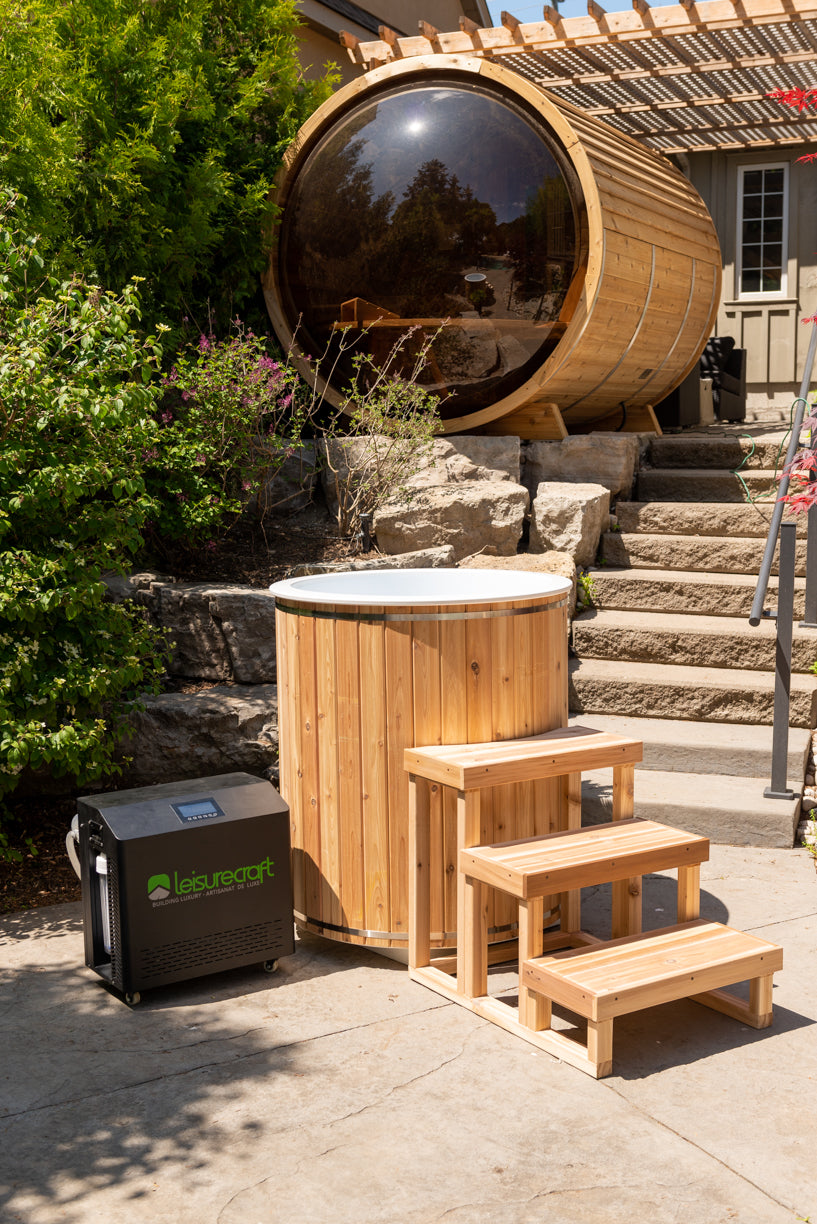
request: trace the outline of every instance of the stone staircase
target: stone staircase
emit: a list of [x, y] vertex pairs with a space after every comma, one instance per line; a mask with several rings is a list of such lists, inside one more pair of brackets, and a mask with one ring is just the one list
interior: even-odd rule
[[[603, 536], [599, 565], [590, 570], [595, 606], [575, 619], [569, 685], [573, 720], [644, 740], [645, 758], [636, 776], [636, 814], [701, 833], [718, 842], [791, 847], [796, 829], [811, 731], [817, 722], [817, 679], [808, 669], [817, 658], [817, 630], [794, 627], [788, 774], [795, 801], [763, 798], [770, 777], [775, 645], [774, 621], [751, 628], [747, 621], [775, 496], [774, 472], [779, 442], [752, 443], [744, 438], [699, 434], [654, 439], [637, 478], [636, 501], [617, 503], [614, 528]], [[586, 781], [585, 805], [607, 817], [610, 800], [602, 779]], [[798, 541], [795, 614], [802, 617], [805, 541]], [[766, 606], [774, 606], [777, 578], [772, 578]], [[740, 472], [744, 485], [732, 472], [746, 458]], [[758, 502], [747, 503], [745, 487]]]

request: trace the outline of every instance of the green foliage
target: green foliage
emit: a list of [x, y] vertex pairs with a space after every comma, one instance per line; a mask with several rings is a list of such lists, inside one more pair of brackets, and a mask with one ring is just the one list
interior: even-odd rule
[[296, 58], [297, 17], [291, 0], [0, 0], [0, 179], [24, 196], [27, 228], [40, 234], [51, 266], [59, 277], [67, 280], [76, 271], [115, 289], [141, 276], [143, 312], [148, 329], [165, 318], [176, 342], [188, 315], [194, 335], [211, 327], [220, 330], [257, 295], [259, 274], [264, 264], [263, 236], [276, 214], [268, 196], [283, 151], [305, 118], [329, 93], [335, 78], [303, 82]]
[[159, 435], [155, 444], [144, 452], [146, 484], [154, 499], [154, 512], [147, 526], [146, 538], [155, 552], [162, 553], [165, 539], [180, 539], [193, 546], [230, 526], [298, 444], [309, 414], [309, 403], [292, 368], [271, 358], [262, 339], [237, 324], [232, 337], [222, 342], [202, 334], [197, 347], [182, 352], [164, 382], [165, 394], [159, 416]]
[[598, 595], [597, 588], [594, 580], [587, 570], [579, 570], [577, 576], [577, 609], [580, 610], [596, 606], [596, 602]]
[[0, 796], [13, 789], [22, 770], [48, 765], [54, 774], [74, 773], [84, 783], [110, 770], [117, 731], [117, 706], [141, 690], [155, 687], [162, 669], [156, 636], [132, 608], [108, 600], [102, 571], [123, 569], [141, 543], [140, 527], [153, 504], [141, 474], [141, 456], [159, 432], [154, 417], [157, 390], [151, 382], [162, 352], [155, 338], [139, 339], [133, 328], [139, 317], [135, 289], [129, 285], [119, 297], [76, 282], [58, 283], [42, 276], [43, 261], [34, 243], [5, 227], [0, 215]]

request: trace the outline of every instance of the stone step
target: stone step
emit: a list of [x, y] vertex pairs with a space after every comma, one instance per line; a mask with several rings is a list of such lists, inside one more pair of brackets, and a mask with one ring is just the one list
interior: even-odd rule
[[721, 502], [737, 503], [747, 501], [747, 496], [769, 502], [775, 501], [777, 486], [774, 471], [766, 469], [756, 469], [740, 473], [742, 480], [729, 471], [701, 468], [696, 469], [650, 468], [641, 467], [636, 482], [636, 499], [640, 501]]
[[[656, 719], [599, 714], [570, 716], [570, 724], [586, 726], [641, 741], [644, 746], [644, 758], [638, 769], [743, 777], [771, 777], [772, 726], [704, 722], [675, 719]], [[805, 728], [789, 728], [787, 770], [789, 786], [798, 793], [802, 789], [812, 734]]]
[[782, 467], [789, 439], [778, 438], [770, 441], [740, 437], [713, 436], [708, 434], [686, 433], [682, 435], [666, 435], [652, 440], [649, 447], [649, 461], [654, 468], [715, 468], [734, 470], [740, 466], [741, 472], [751, 469], [773, 469]]
[[[635, 777], [634, 798], [634, 815], [708, 837], [714, 842], [725, 844], [792, 848], [800, 809], [799, 794], [792, 800], [767, 799], [762, 792], [768, 785], [768, 777], [714, 777], [709, 774], [638, 770]], [[611, 820], [612, 806], [610, 770], [583, 774], [582, 799], [583, 819], [589, 823]]]
[[[615, 518], [618, 529], [625, 533], [704, 536], [722, 536], [765, 539], [768, 533], [775, 503], [730, 504], [681, 502], [618, 502], [615, 509]], [[807, 515], [799, 515], [790, 519], [798, 525], [798, 536], [805, 536]]]
[[[725, 573], [721, 574], [687, 571], [667, 571], [643, 568], [619, 569], [593, 567], [588, 570], [587, 577], [593, 601], [597, 607], [612, 609], [654, 611], [676, 611], [680, 613], [748, 617], [754, 595], [757, 579], [750, 575]], [[805, 580], [795, 579], [795, 616], [803, 617]], [[777, 578], [771, 578], [766, 605], [772, 608], [776, 601]]]
[[[569, 665], [569, 706], [571, 713], [600, 713], [754, 724], [772, 723], [774, 672], [726, 668], [696, 667], [600, 659], [573, 659]], [[817, 676], [794, 674], [791, 680], [790, 726], [812, 728], [817, 720]]]
[[[735, 617], [679, 614], [675, 612], [655, 612], [593, 609], [583, 613], [573, 621], [573, 648], [580, 658], [612, 659], [683, 666], [766, 671], [772, 671], [775, 665], [776, 625], [772, 620], [763, 621], [756, 627], [751, 627], [746, 619]], [[792, 649], [792, 671], [807, 674], [817, 659], [817, 629], [806, 629], [794, 626]]]
[[[606, 564], [626, 568], [654, 568], [666, 570], [701, 571], [712, 573], [732, 573], [755, 576], [759, 573], [766, 541], [757, 537], [715, 536], [698, 537], [683, 535], [644, 534], [624, 532], [607, 532], [602, 535], [600, 551], [601, 558]], [[807, 540], [797, 539], [795, 573], [799, 576], [805, 576]], [[777, 560], [773, 564], [773, 573], [777, 572]]]

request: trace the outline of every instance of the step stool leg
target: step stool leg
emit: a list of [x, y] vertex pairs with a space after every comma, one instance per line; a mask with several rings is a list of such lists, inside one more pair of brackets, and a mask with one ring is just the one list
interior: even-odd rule
[[[581, 828], [582, 818], [581, 793], [581, 772], [567, 774], [562, 780], [562, 808], [565, 815], [565, 830], [569, 831]], [[560, 929], [566, 932], [578, 931], [581, 927], [581, 892], [579, 888], [559, 895], [560, 917]]]
[[409, 825], [408, 848], [410, 869], [409, 874], [409, 928], [408, 963], [411, 968], [424, 967], [430, 965], [430, 877], [429, 870], [430, 848], [430, 796], [428, 782], [409, 774]]
[[[472, 998], [487, 995], [487, 890], [481, 883], [466, 876], [458, 869], [457, 878], [457, 991]], [[460, 849], [480, 844], [480, 792], [474, 791], [457, 791], [457, 862]]]
[[678, 867], [677, 913], [677, 922], [680, 923], [694, 920], [700, 916], [700, 865], [696, 864], [688, 867]]
[[484, 884], [460, 873], [458, 895], [462, 901], [458, 917], [457, 958], [457, 992], [468, 998], [480, 998], [487, 995], [488, 926], [487, 917], [487, 889]]
[[518, 1015], [520, 1024], [535, 1031], [550, 1028], [550, 1002], [537, 992], [531, 990], [522, 984], [522, 968], [524, 961], [541, 956], [544, 948], [543, 933], [544, 898], [539, 897], [519, 902], [518, 938], [519, 960]]
[[593, 1068], [593, 1073], [597, 1079], [610, 1075], [612, 1069], [613, 1043], [613, 1019], [601, 1021], [587, 1020], [587, 1044], [588, 1058]]
[[[617, 938], [640, 933], [642, 929], [642, 882], [639, 876], [612, 883], [612, 937]], [[613, 767], [613, 804], [612, 817], [614, 821], [632, 818], [634, 811], [634, 765], [626, 764]]]
[[753, 1027], [760, 1028], [769, 1027], [773, 1021], [772, 991], [773, 987], [773, 974], [769, 974], [751, 980], [749, 1004], [750, 1022]]

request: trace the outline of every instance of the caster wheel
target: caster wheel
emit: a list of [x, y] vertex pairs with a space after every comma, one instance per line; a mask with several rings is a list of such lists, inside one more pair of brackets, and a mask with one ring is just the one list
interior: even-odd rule
[[263, 970], [267, 973], [273, 973], [277, 971], [279, 963], [277, 959], [275, 960], [268, 960], [263, 963]]
[[126, 1004], [132, 1007], [138, 1005], [141, 1000], [141, 994], [137, 991], [132, 993], [125, 993], [124, 998]]

